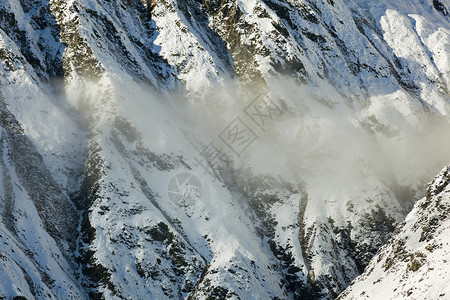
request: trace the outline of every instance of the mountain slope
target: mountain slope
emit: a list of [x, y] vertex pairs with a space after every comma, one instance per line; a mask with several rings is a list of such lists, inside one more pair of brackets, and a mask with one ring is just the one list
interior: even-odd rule
[[[155, 1], [51, 0], [25, 1], [0, 0], [0, 97], [2, 158], [0, 162], [3, 262], [0, 296], [38, 298], [188, 298], [334, 298], [358, 275], [422, 194], [422, 187], [448, 160], [449, 98], [449, 27], [448, 10], [440, 1], [361, 2], [357, 1]], [[201, 194], [189, 192], [175, 199], [168, 192], [172, 178], [188, 173], [196, 177], [201, 187]], [[230, 147], [234, 119], [247, 125], [252, 142], [243, 151]], [[223, 153], [219, 162], [208, 161], [206, 149], [213, 144]], [[276, 118], [256, 114], [268, 106]]]
[[426, 196], [415, 204], [414, 208], [408, 215], [405, 221], [391, 240], [384, 246], [380, 250], [367, 267], [365, 272], [354, 281], [351, 286], [342, 293], [339, 299], [435, 299], [448, 297], [450, 291], [446, 280], [450, 271], [448, 267], [449, 254], [448, 245], [450, 237], [448, 216], [450, 200], [450, 167], [445, 167], [428, 187]]

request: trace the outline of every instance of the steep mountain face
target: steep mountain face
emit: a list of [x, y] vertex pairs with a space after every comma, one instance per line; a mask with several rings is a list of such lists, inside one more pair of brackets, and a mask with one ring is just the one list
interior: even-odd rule
[[[0, 186], [1, 240], [0, 297], [126, 299], [195, 298], [334, 299], [360, 274], [422, 194], [422, 187], [449, 159], [449, 9], [442, 1], [284, 1], [270, 0], [252, 1], [134, 0], [120, 1], [0, 0]], [[411, 257], [411, 267], [423, 257]]]
[[448, 245], [450, 237], [448, 216], [450, 207], [450, 167], [445, 167], [428, 187], [426, 196], [415, 204], [414, 208], [408, 215], [393, 237], [378, 253], [367, 267], [365, 272], [354, 281], [350, 287], [343, 292], [339, 299], [442, 299], [447, 298], [450, 292], [446, 279], [449, 271], [448, 267], [449, 253]]

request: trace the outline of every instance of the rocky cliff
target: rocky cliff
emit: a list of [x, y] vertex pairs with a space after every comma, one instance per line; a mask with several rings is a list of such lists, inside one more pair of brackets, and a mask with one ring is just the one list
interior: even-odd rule
[[294, 1], [94, 0], [0, 0], [0, 161], [1, 265], [0, 297], [125, 299], [196, 298], [333, 299], [357, 277], [422, 195], [424, 186], [448, 161], [449, 97], [449, 7], [443, 1]]

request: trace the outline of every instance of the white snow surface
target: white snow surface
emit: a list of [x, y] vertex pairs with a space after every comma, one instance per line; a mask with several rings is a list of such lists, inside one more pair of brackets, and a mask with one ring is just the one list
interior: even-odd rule
[[[47, 29], [39, 30], [32, 19], [39, 11], [36, 7], [26, 13], [20, 2], [0, 0], [0, 9], [12, 13], [39, 65], [32, 65], [13, 32], [0, 27], [0, 109], [11, 114], [20, 125], [17, 135], [8, 119], [0, 122], [0, 185], [1, 239], [0, 298], [19, 296], [42, 299], [88, 298], [92, 292], [110, 299], [206, 298], [219, 292], [236, 299], [296, 298], [314, 285], [321, 292], [313, 297], [334, 298], [360, 273], [358, 255], [371, 256], [391, 236], [389, 230], [369, 227], [375, 223], [395, 225], [402, 221], [415, 200], [423, 197], [425, 183], [450, 161], [449, 20], [432, 7], [432, 1], [318, 1], [228, 1], [223, 8], [240, 10], [231, 29], [226, 26], [230, 16], [207, 12], [194, 1], [154, 1], [149, 13], [140, 2], [112, 3], [105, 1], [35, 1], [34, 6], [48, 8], [61, 31], [57, 39]], [[377, 255], [360, 278], [343, 294], [350, 299], [380, 296], [393, 299], [410, 296], [431, 299], [450, 292], [445, 289], [445, 253], [449, 226], [440, 216], [433, 240], [420, 242], [419, 224], [425, 216], [421, 205], [431, 200], [430, 213], [439, 214], [438, 197], [445, 206], [449, 185], [443, 191], [417, 202], [400, 232]], [[234, 118], [240, 117], [258, 137], [241, 155], [236, 155], [218, 136]], [[65, 238], [61, 224], [51, 231], [45, 218], [46, 206], [57, 197], [76, 214], [78, 233]], [[263, 130], [244, 113], [245, 108], [262, 93], [284, 112]], [[193, 173], [201, 183], [201, 196], [175, 201], [168, 195], [168, 184], [175, 175], [185, 172]], [[30, 164], [30, 175], [37, 166], [50, 174], [50, 183], [32, 181], [20, 171], [27, 161], [16, 157], [18, 136], [27, 138], [36, 149], [28, 149], [34, 157], [42, 156], [42, 164]], [[196, 160], [211, 141], [231, 159], [216, 178], [205, 172]], [[64, 92], [58, 92], [45, 75], [47, 53], [59, 54], [64, 73]], [[396, 262], [386, 271], [383, 264], [399, 239], [404, 237], [406, 253], [427, 253]], [[266, 84], [247, 83], [240, 64], [244, 60], [244, 71], [260, 73]], [[415, 258], [423, 265], [416, 271], [407, 270]], [[56, 224], [66, 218], [62, 212], [53, 216]], [[42, 199], [34, 190], [51, 189]], [[278, 66], [295, 65], [296, 70], [281, 70]], [[232, 36], [240, 35], [234, 46]], [[437, 244], [432, 252], [425, 248]]]
[[448, 211], [450, 207], [450, 167], [445, 167], [429, 186], [427, 196], [416, 203], [414, 208], [408, 215], [396, 234], [378, 253], [372, 260], [362, 275], [355, 279], [351, 286], [342, 293], [340, 299], [448, 299], [450, 291], [447, 280], [450, 272], [448, 265], [450, 258], [449, 244], [450, 240], [450, 222], [448, 218]]

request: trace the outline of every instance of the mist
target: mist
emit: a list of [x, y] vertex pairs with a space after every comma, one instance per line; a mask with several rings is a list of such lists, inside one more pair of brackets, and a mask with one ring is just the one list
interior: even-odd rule
[[[417, 100], [404, 91], [382, 94], [369, 98], [340, 95], [332, 86], [316, 88], [306, 87], [291, 78], [272, 79], [266, 86], [242, 86], [234, 82], [214, 86], [201, 97], [191, 98], [175, 97], [170, 101], [179, 105], [175, 112], [176, 118], [183, 120], [189, 130], [184, 132], [198, 150], [212, 142], [231, 158], [236, 170], [250, 168], [255, 176], [267, 174], [309, 184], [315, 184], [321, 187], [319, 193], [324, 195], [335, 194], [351, 195], [353, 190], [375, 190], [382, 184], [393, 188], [400, 187], [408, 192], [409, 201], [416, 200], [424, 195], [426, 185], [442, 168], [450, 163], [450, 120], [447, 114]], [[220, 138], [220, 134], [238, 117], [258, 136], [245, 150], [238, 154]], [[246, 108], [259, 97], [275, 106], [263, 129], [246, 114]]]
[[[411, 209], [411, 204], [425, 194], [426, 186], [441, 169], [450, 163], [450, 120], [447, 112], [439, 111], [429, 104], [423, 103], [402, 90], [369, 97], [355, 95], [349, 96], [339, 94], [333, 86], [308, 87], [291, 78], [270, 79], [265, 85], [241, 85], [236, 80], [207, 86], [202, 93], [171, 93], [162, 95], [134, 86], [111, 83], [116, 90], [114, 108], [109, 107], [107, 111], [116, 111], [126, 117], [141, 134], [146, 147], [155, 153], [171, 153], [185, 157], [190, 165], [194, 164], [193, 156], [202, 159], [203, 150], [212, 144], [227, 157], [227, 170], [221, 169], [220, 174], [233, 172], [235, 177], [268, 175], [305, 187], [311, 198], [319, 199], [318, 204], [329, 198], [344, 202], [348, 199], [381, 197], [385, 200], [408, 201], [407, 209]], [[251, 132], [248, 143], [235, 150], [226, 139], [230, 128], [237, 129], [235, 121], [241, 122]], [[263, 125], [255, 112], [258, 105], [260, 110], [269, 107]], [[201, 169], [193, 168], [192, 172], [202, 179], [203, 174]], [[202, 184], [210, 184], [211, 180], [207, 180]]]

